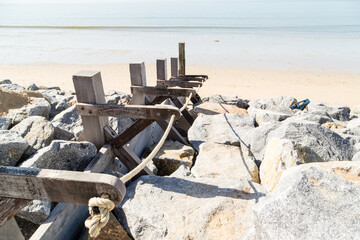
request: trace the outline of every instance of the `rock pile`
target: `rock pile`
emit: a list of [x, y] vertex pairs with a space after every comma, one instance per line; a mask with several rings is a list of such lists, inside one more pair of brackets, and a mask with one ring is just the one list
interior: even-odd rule
[[[117, 219], [123, 227], [126, 233], [115, 223], [116, 229], [107, 228], [108, 232], [116, 232], [118, 238], [129, 239], [231, 239], [360, 239], [360, 107], [335, 106], [311, 102], [304, 111], [288, 109], [297, 100], [292, 97], [283, 96], [275, 98], [255, 100], [246, 100], [233, 96], [215, 95], [204, 99], [203, 103], [194, 106], [192, 112], [196, 119], [187, 134], [191, 147], [168, 140], [153, 160], [153, 169], [157, 169], [157, 176], [143, 176], [128, 184], [125, 199], [115, 210]], [[14, 84], [9, 80], [0, 81], [0, 165], [81, 171], [96, 154], [96, 148], [92, 143], [77, 141], [82, 131], [81, 119], [73, 106], [76, 101], [73, 93], [54, 88], [39, 87], [34, 84], [24, 87]], [[38, 227], [49, 215], [55, 203], [35, 200], [15, 217]], [[111, 90], [106, 96], [107, 104], [125, 104], [132, 96]], [[133, 119], [112, 118], [110, 123], [120, 133], [133, 123]], [[151, 151], [154, 146], [149, 146], [147, 152]]]

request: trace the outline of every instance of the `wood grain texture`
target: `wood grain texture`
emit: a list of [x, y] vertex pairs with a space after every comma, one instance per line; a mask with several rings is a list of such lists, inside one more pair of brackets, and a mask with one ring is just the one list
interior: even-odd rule
[[18, 198], [32, 200], [34, 199], [55, 202], [63, 202], [67, 203], [87, 205], [90, 198], [99, 196], [103, 193], [107, 193], [111, 196], [111, 200], [118, 204], [122, 201], [126, 191], [124, 184], [118, 178], [111, 175], [95, 173], [81, 172], [58, 170], [33, 168], [9, 167], [0, 166], [0, 193], [1, 197]]
[[182, 81], [186, 81], [201, 82], [205, 82], [206, 80], [205, 78], [201, 77], [194, 77], [184, 76], [180, 76], [178, 77], [172, 77], [168, 80], [173, 81], [177, 81], [175, 80]]
[[157, 86], [170, 87], [177, 87], [188, 88], [192, 88], [201, 87], [203, 83], [195, 81], [191, 81], [173, 80], [157, 80]]
[[[190, 114], [187, 109], [185, 109], [181, 112], [183, 116], [186, 119], [190, 125], [192, 125], [194, 121], [194, 119]], [[172, 98], [171, 99], [171, 100], [177, 108], [182, 108], [183, 106], [183, 105], [178, 98], [174, 97]]]
[[177, 77], [179, 76], [178, 63], [178, 58], [171, 58], [171, 77]]
[[150, 119], [160, 120], [161, 119], [165, 120], [169, 120], [173, 114], [177, 117], [174, 118], [178, 119], [181, 115], [178, 109], [172, 106], [164, 105], [149, 106], [139, 105], [127, 105], [119, 106], [121, 105], [99, 104], [81, 104], [81, 103], [76, 106], [77, 113], [82, 116], [109, 116], [127, 118]]
[[0, 197], [0, 227], [3, 225], [14, 216], [23, 208], [32, 202], [31, 201], [31, 200], [22, 199], [18, 199], [10, 198]]
[[168, 97], [181, 96], [189, 96], [191, 92], [192, 94], [193, 95], [197, 94], [195, 90], [190, 88], [184, 88], [166, 87], [144, 87], [132, 86], [130, 91], [134, 94], [142, 94], [152, 96], [164, 96]]
[[[76, 93], [78, 103], [101, 104], [106, 104], [105, 99], [103, 87], [100, 72], [88, 71], [81, 71], [73, 76], [73, 81]], [[100, 117], [86, 116], [82, 116], [82, 124], [84, 128], [82, 137], [86, 140], [95, 144], [98, 150], [104, 145], [105, 141], [103, 128], [108, 122], [108, 117]]]
[[180, 42], [179, 45], [179, 76], [181, 76], [185, 75], [185, 44], [184, 42]]
[[[84, 222], [88, 215], [88, 207], [84, 205], [78, 205], [62, 203], [59, 203], [53, 210], [47, 220], [42, 224], [40, 226], [32, 236], [30, 240], [49, 240], [47, 239], [55, 240], [72, 239], [76, 239], [77, 233], [82, 230], [84, 226]], [[97, 154], [88, 165], [85, 170], [85, 172], [101, 172], [105, 170], [109, 164], [111, 165], [114, 160], [115, 156], [112, 150], [110, 145], [106, 144], [101, 148]]]
[[110, 141], [111, 146], [112, 144], [113, 149], [117, 149], [122, 147], [123, 146], [137, 135], [143, 130], [149, 126], [155, 121], [153, 120], [143, 119], [139, 119], [128, 128], [116, 137]]
[[[146, 79], [146, 71], [144, 62], [140, 63], [131, 63], [129, 66], [130, 72], [131, 86], [147, 86]], [[146, 96], [143, 94], [133, 94], [132, 98], [129, 104], [132, 105], [145, 105]]]
[[156, 63], [156, 67], [157, 79], [162, 80], [167, 80], [167, 60], [166, 58], [164, 59], [157, 59]]

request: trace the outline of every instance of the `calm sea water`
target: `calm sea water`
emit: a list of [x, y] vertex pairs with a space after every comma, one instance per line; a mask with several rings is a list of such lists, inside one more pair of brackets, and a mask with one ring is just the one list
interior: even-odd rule
[[124, 63], [138, 61], [154, 62], [156, 58], [176, 56], [178, 41], [186, 41], [188, 62], [192, 64], [220, 65], [250, 68], [270, 68], [292, 70], [308, 70], [360, 72], [360, 0], [250, 0], [228, 1], [178, 1], [128, 1], [101, 3], [0, 3], [0, 63], [33, 63], [46, 62], [69, 63]]

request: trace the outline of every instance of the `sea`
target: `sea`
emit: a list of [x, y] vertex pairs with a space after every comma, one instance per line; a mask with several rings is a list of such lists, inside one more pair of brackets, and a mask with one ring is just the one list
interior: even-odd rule
[[197, 65], [235, 67], [250, 69], [269, 69], [295, 71], [360, 72], [360, 0], [221, 0], [216, 1], [194, 0], [140, 1], [136, 0], [106, 1], [50, 1], [20, 1], [0, 0], [0, 64], [38, 64], [49, 63], [72, 64], [117, 64], [143, 61], [153, 63], [159, 58], [169, 58], [178, 56], [178, 42], [185, 42], [187, 63]]

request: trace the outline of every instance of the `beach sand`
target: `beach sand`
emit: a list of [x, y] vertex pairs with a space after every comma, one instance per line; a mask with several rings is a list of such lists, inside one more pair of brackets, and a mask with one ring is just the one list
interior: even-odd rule
[[[243, 69], [239, 68], [189, 65], [186, 70], [186, 74], [207, 74], [209, 79], [200, 90], [200, 96], [208, 96], [213, 94], [236, 95], [241, 98], [246, 99], [258, 99], [286, 95], [296, 97], [299, 101], [307, 98], [311, 101], [316, 101], [331, 104], [344, 104], [351, 107], [360, 104], [359, 90], [360, 88], [360, 73], [318, 72], [303, 72]], [[30, 83], [34, 83], [39, 86], [58, 86], [62, 89], [67, 90], [74, 90], [71, 76], [81, 70], [90, 70], [101, 71], [105, 93], [112, 89], [127, 93], [130, 93], [130, 87], [129, 64], [123, 64], [89, 65], [57, 64], [49, 64], [9, 65], [0, 65], [0, 80], [9, 79], [14, 83], [25, 86]], [[155, 86], [156, 72], [155, 64], [151, 64], [146, 64], [147, 78], [147, 82], [148, 86]], [[168, 69], [168, 76], [171, 70]]]

